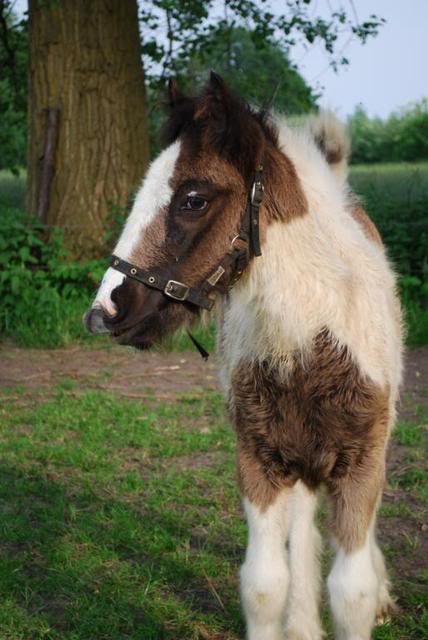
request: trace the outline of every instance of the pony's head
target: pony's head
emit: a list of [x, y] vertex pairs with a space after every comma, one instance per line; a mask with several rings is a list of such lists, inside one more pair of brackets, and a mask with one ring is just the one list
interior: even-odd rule
[[150, 166], [132, 209], [94, 302], [85, 319], [87, 328], [93, 332], [109, 332], [123, 344], [147, 348], [171, 332], [195, 319], [203, 308], [210, 309], [215, 296], [226, 292], [258, 251], [258, 206], [261, 194], [260, 171], [263, 164], [263, 180], [267, 188], [260, 218], [260, 231], [262, 243], [266, 221], [265, 208], [271, 202], [271, 213], [275, 216], [274, 197], [284, 191], [284, 185], [275, 176], [274, 166], [287, 161], [278, 151], [275, 131], [265, 118], [231, 93], [218, 75], [212, 73], [202, 96], [193, 98], [182, 95], [174, 83], [170, 85], [170, 116], [165, 129], [166, 147]]

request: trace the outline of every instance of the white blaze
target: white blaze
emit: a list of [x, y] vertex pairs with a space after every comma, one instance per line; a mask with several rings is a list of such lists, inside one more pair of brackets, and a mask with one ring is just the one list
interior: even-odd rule
[[[162, 209], [169, 204], [172, 196], [172, 189], [170, 183], [180, 151], [181, 144], [178, 140], [162, 152], [151, 164], [141, 187], [137, 194], [132, 208], [120, 238], [114, 250], [114, 254], [123, 259], [128, 260], [138, 242], [142, 239], [141, 233], [155, 218]], [[123, 282], [125, 275], [110, 267], [106, 272], [96, 296], [93, 306], [102, 306], [109, 314], [114, 315], [116, 311], [114, 304], [111, 300], [111, 292]]]

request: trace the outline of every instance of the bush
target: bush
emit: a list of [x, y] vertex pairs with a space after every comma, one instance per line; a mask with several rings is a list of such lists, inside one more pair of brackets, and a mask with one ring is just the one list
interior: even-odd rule
[[368, 213], [378, 227], [386, 246], [390, 257], [401, 275], [415, 276], [426, 280], [428, 276], [428, 213], [427, 209], [428, 197], [428, 163], [410, 164], [386, 164], [373, 167], [361, 166], [352, 168], [350, 178], [351, 187], [362, 199]]
[[379, 118], [370, 118], [362, 107], [358, 107], [348, 122], [352, 140], [352, 163], [392, 162], [422, 160], [428, 158], [428, 100], [425, 98], [418, 102], [393, 113], [386, 121]]
[[63, 247], [62, 236], [59, 232], [54, 233], [48, 244], [43, 238], [43, 225], [18, 210], [4, 209], [0, 218], [0, 298], [2, 302], [0, 309], [0, 333], [14, 337], [18, 343], [27, 346], [57, 347], [65, 345], [85, 335], [81, 320], [83, 313], [90, 301], [105, 269], [105, 261], [72, 262]]
[[391, 260], [400, 276], [400, 291], [406, 319], [407, 331], [407, 343], [410, 347], [428, 343], [428, 216], [427, 208], [428, 198], [428, 164], [421, 163], [412, 165], [398, 164], [389, 164], [352, 167], [350, 181], [354, 190], [361, 196], [368, 213], [379, 229]]

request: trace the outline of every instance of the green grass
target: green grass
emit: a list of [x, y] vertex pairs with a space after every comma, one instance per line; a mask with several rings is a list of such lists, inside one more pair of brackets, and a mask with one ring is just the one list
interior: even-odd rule
[[[173, 404], [145, 405], [100, 392], [80, 392], [73, 380], [64, 380], [47, 403], [39, 404], [15, 388], [2, 392], [11, 398], [0, 408], [0, 639], [5, 640], [128, 640], [205, 640], [236, 640], [244, 635], [238, 595], [238, 570], [244, 554], [246, 534], [235, 478], [233, 432], [226, 419], [220, 394], [206, 393], [203, 398], [187, 395]], [[428, 636], [428, 582], [422, 571], [411, 579], [397, 569], [392, 576], [404, 612], [397, 622], [379, 627], [375, 633], [375, 640], [425, 640]], [[399, 442], [407, 447], [411, 459], [420, 455], [424, 433], [421, 422], [401, 424], [396, 434]], [[397, 485], [411, 492], [417, 500], [426, 494], [427, 474], [420, 471], [396, 479]], [[402, 516], [408, 521], [415, 517], [414, 510], [403, 501], [383, 513], [384, 517]], [[399, 559], [401, 550], [389, 546], [387, 553], [392, 568]], [[417, 553], [417, 548], [409, 547], [407, 553]]]
[[424, 198], [428, 201], [428, 161], [426, 162], [415, 162], [385, 163], [365, 165], [350, 165], [350, 182], [353, 189], [358, 193], [371, 195], [374, 191], [382, 196], [396, 200], [410, 202]]

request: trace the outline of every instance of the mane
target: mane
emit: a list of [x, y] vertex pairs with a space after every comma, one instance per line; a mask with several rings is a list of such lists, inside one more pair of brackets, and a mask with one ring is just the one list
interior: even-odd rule
[[[324, 229], [328, 227], [341, 228], [344, 233], [360, 236], [359, 240], [364, 243], [366, 239], [362, 229], [352, 218], [350, 212], [358, 203], [358, 199], [352, 191], [347, 180], [348, 169], [349, 143], [345, 129], [333, 115], [322, 112], [313, 114], [296, 123], [277, 113], [271, 116], [276, 127], [278, 139], [278, 149], [288, 157], [295, 169], [297, 177], [307, 201], [309, 215], [320, 222]], [[330, 152], [333, 146], [336, 153]]]

